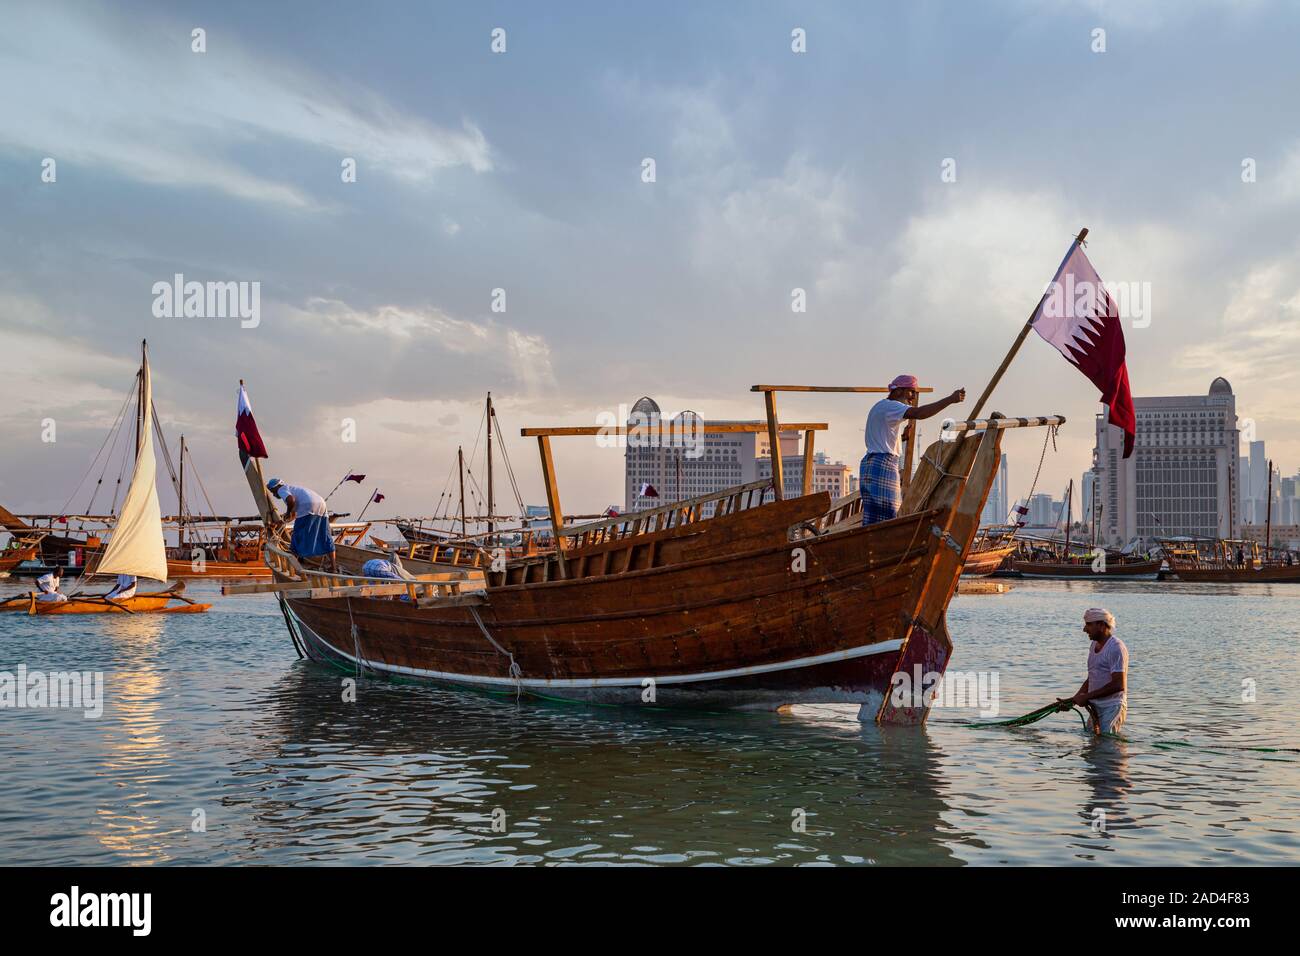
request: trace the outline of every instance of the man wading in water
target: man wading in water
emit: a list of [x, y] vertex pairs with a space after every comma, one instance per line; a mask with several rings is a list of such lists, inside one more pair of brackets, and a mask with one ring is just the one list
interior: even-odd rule
[[919, 395], [919, 383], [914, 375], [899, 375], [890, 384], [888, 397], [877, 402], [870, 410], [865, 429], [867, 452], [860, 464], [860, 492], [862, 500], [862, 525], [867, 525], [897, 517], [902, 498], [899, 461], [903, 420], [928, 419], [949, 406], [965, 400], [965, 389], [958, 389], [948, 396], [923, 406], [916, 406]]
[[1091, 724], [1094, 734], [1117, 733], [1125, 721], [1127, 709], [1126, 685], [1127, 681], [1128, 653], [1126, 646], [1119, 638], [1114, 636], [1115, 619], [1109, 611], [1099, 608], [1091, 608], [1084, 613], [1084, 630], [1092, 642], [1087, 659], [1087, 677], [1073, 698], [1057, 700], [1063, 710], [1075, 705], [1081, 706], [1092, 705], [1093, 718]]

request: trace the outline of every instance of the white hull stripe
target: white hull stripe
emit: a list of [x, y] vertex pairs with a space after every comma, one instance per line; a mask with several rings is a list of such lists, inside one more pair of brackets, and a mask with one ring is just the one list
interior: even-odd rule
[[777, 663], [682, 675], [610, 678], [553, 679], [496, 677], [479, 675], [467, 675], [377, 662], [358, 658], [323, 640], [294, 613], [286, 603], [295, 624], [328, 648], [332, 654], [371, 670], [424, 678], [451, 681], [456, 683], [547, 688], [590, 688], [626, 686], [641, 687], [647, 679], [658, 685], [694, 683], [722, 680], [796, 669], [897, 651], [904, 645], [901, 639], [890, 640], [840, 651]]

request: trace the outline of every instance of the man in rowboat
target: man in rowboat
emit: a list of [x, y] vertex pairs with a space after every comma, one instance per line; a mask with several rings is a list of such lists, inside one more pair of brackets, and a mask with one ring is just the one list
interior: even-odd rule
[[1072, 698], [1058, 700], [1058, 704], [1063, 710], [1075, 705], [1081, 706], [1092, 705], [1089, 709], [1093, 712], [1092, 730], [1096, 734], [1117, 733], [1126, 719], [1127, 707], [1126, 685], [1127, 681], [1128, 653], [1126, 645], [1114, 635], [1115, 617], [1103, 608], [1089, 608], [1084, 615], [1084, 631], [1092, 641], [1087, 660], [1087, 678]]
[[889, 385], [890, 393], [872, 407], [866, 420], [865, 437], [867, 452], [860, 464], [860, 492], [862, 499], [862, 525], [868, 525], [897, 517], [902, 499], [900, 467], [901, 440], [904, 421], [929, 419], [951, 405], [965, 401], [965, 390], [961, 387], [946, 397], [918, 408], [919, 386], [916, 377], [904, 374], [896, 377]]
[[135, 575], [118, 574], [116, 583], [110, 591], [104, 595], [107, 600], [125, 600], [135, 596], [137, 588], [137, 579]]
[[332, 571], [337, 571], [337, 565], [334, 542], [329, 525], [328, 510], [324, 499], [313, 491], [304, 487], [287, 485], [276, 477], [267, 482], [267, 488], [274, 497], [284, 501], [286, 505], [285, 522], [292, 521], [294, 525], [290, 545], [292, 551], [300, 558], [320, 558]]
[[68, 597], [59, 591], [60, 579], [56, 570], [55, 572], [47, 573], [37, 578], [36, 583], [40, 593], [36, 596], [36, 600], [42, 602], [66, 602]]

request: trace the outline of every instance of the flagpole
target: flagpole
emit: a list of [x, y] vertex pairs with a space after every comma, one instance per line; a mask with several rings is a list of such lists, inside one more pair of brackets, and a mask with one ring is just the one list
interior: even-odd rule
[[345, 483], [352, 474], [351, 468], [345, 474], [345, 475], [328, 495], [326, 496], [325, 501], [328, 502], [333, 493], [334, 493], [340, 488], [343, 483]]
[[358, 524], [361, 520], [370, 503], [373, 503], [375, 495], [379, 488], [376, 486], [363, 509], [357, 518]]
[[[969, 417], [973, 419], [978, 418], [995, 387], [1000, 381], [1018, 352], [1031, 329], [1038, 311], [1050, 290], [1045, 290], [1014, 342], [1009, 351], [970, 413]], [[1079, 232], [1066, 255], [1067, 259], [1077, 246], [1083, 243], [1090, 231], [1085, 226]]]

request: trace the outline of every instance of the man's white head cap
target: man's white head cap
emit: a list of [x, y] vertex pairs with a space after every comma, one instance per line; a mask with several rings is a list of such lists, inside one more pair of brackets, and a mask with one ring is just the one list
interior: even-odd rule
[[1084, 623], [1101, 622], [1106, 623], [1112, 631], [1115, 629], [1116, 624], [1114, 616], [1107, 610], [1102, 608], [1090, 608], [1084, 612]]

